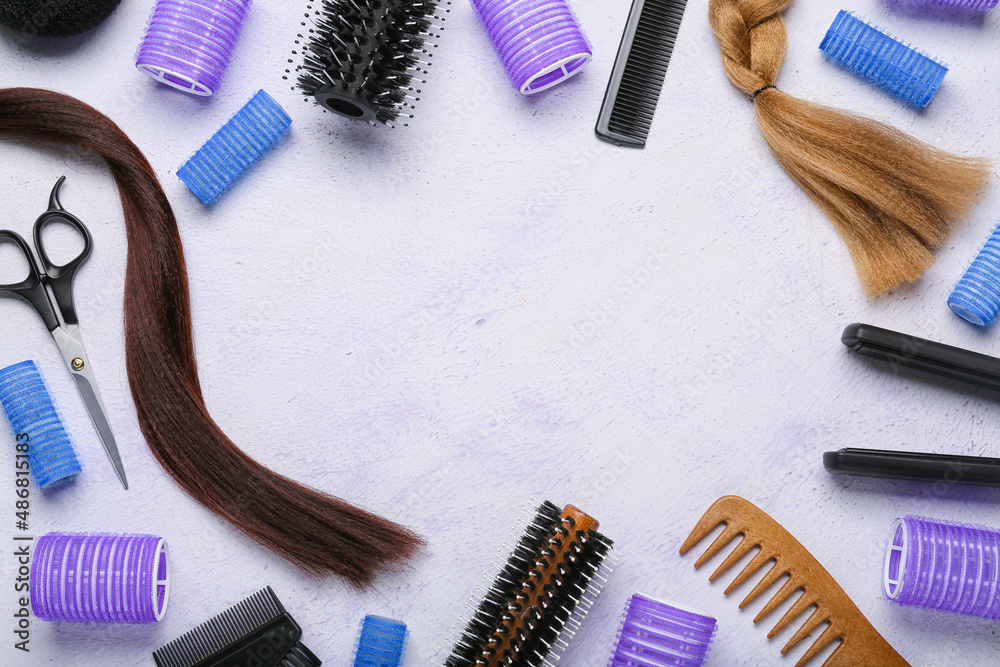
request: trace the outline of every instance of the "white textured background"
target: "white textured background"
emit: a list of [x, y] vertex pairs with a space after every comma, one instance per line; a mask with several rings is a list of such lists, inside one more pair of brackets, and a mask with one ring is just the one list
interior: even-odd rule
[[[173, 585], [167, 618], [155, 628], [32, 623], [31, 655], [13, 650], [13, 451], [7, 432], [0, 442], [0, 664], [149, 665], [150, 651], [265, 585], [271, 585], [305, 629], [304, 642], [331, 666], [349, 665], [359, 619], [366, 611], [401, 618], [412, 629], [406, 665], [427, 665], [529, 496], [576, 504], [598, 517], [625, 557], [565, 659], [571, 665], [602, 666], [609, 654], [624, 601], [637, 589], [701, 608], [721, 622], [709, 665], [781, 665], [767, 633], [676, 550], [689, 529], [717, 496], [741, 494], [769, 512], [811, 549], [891, 643], [916, 665], [995, 664], [999, 650], [995, 622], [892, 606], [880, 597], [882, 547], [893, 518], [908, 513], [998, 525], [997, 491], [833, 478], [822, 469], [821, 452], [847, 445], [997, 455], [997, 398], [886, 369], [850, 355], [838, 340], [845, 324], [862, 321], [1000, 355], [994, 330], [980, 331], [949, 313], [944, 299], [1000, 214], [998, 180], [918, 284], [873, 301], [864, 297], [844, 246], [829, 223], [775, 164], [756, 128], [751, 105], [723, 77], [703, 0], [691, 1], [646, 150], [624, 150], [597, 141], [593, 128], [629, 7], [625, 0], [574, 2], [597, 56], [580, 77], [530, 100], [513, 92], [468, 3], [457, 0], [414, 123], [403, 131], [352, 124], [303, 103], [281, 78], [305, 6], [300, 0], [258, 0], [221, 91], [205, 101], [159, 86], [134, 70], [131, 61], [152, 2], [127, 0], [109, 21], [85, 38], [39, 46], [0, 32], [0, 85], [49, 87], [84, 99], [116, 120], [153, 162], [176, 209], [187, 254], [203, 387], [215, 418], [248, 453], [277, 470], [410, 525], [429, 539], [427, 553], [362, 595], [336, 580], [314, 582], [270, 555], [187, 498], [156, 465], [140, 435], [126, 380], [121, 322], [125, 237], [117, 195], [104, 167], [93, 157], [0, 141], [0, 226], [28, 233], [58, 175], [69, 176], [63, 203], [92, 227], [97, 249], [76, 283], [82, 330], [133, 488], [121, 490], [54, 344], [27, 304], [0, 301], [0, 367], [32, 357], [40, 363], [86, 466], [75, 486], [32, 498], [31, 531], [147, 531], [166, 537], [172, 550]], [[793, 94], [870, 114], [951, 151], [995, 157], [1000, 153], [1000, 9], [980, 21], [948, 12], [927, 15], [897, 2], [853, 0], [846, 5], [948, 63], [952, 68], [931, 107], [919, 113], [825, 61], [816, 47], [841, 5], [802, 0], [787, 12], [791, 48], [778, 84]], [[216, 206], [203, 207], [174, 175], [177, 167], [257, 90], [263, 87], [294, 117], [292, 136]]]

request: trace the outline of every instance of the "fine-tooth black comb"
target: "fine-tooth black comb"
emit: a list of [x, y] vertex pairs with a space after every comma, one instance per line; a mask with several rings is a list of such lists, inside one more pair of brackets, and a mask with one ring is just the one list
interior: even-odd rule
[[610, 540], [597, 531], [599, 522], [570, 505], [561, 511], [553, 503], [545, 502], [537, 510], [507, 561], [499, 570], [492, 584], [444, 662], [444, 667], [536, 667], [553, 665], [568, 644], [561, 634], [574, 635], [590, 609], [618, 557]]
[[596, 126], [596, 133], [599, 138], [619, 146], [644, 148], [681, 23], [687, 0], [634, 0]]
[[803, 667], [838, 638], [842, 641], [823, 663], [823, 667], [909, 667], [908, 663], [883, 638], [833, 578], [802, 544], [772, 518], [745, 499], [735, 496], [725, 496], [714, 503], [699, 521], [680, 549], [682, 556], [722, 523], [726, 527], [694, 564], [697, 569], [736, 538], [742, 536], [734, 548], [708, 579], [713, 582], [755, 547], [761, 549], [723, 592], [728, 595], [768, 564], [772, 565], [739, 606], [742, 610], [785, 575], [789, 577], [753, 620], [756, 624], [772, 613], [796, 591], [803, 591], [768, 634], [770, 640], [811, 607], [812, 612], [780, 651], [782, 656], [805, 639], [825, 621], [829, 624], [794, 666]]
[[300, 642], [302, 630], [285, 608], [269, 586], [237, 604], [155, 651], [153, 655], [157, 667], [244, 667], [249, 664], [258, 667], [319, 667], [323, 662]]

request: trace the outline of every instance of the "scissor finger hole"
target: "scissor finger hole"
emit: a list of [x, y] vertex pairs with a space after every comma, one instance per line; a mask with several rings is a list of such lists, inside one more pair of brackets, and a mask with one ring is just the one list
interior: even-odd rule
[[71, 224], [59, 218], [53, 218], [44, 225], [41, 230], [41, 241], [50, 262], [56, 266], [64, 266], [81, 255], [85, 247], [85, 239], [79, 230]]
[[27, 258], [22, 250], [10, 238], [0, 237], [0, 284], [11, 285], [17, 284], [28, 279], [31, 274]]

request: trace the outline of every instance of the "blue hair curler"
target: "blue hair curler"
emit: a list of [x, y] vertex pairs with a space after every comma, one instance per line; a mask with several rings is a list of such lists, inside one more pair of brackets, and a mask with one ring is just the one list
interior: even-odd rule
[[821, 43], [820, 48], [826, 55], [917, 108], [927, 107], [949, 69], [945, 65], [885, 33], [845, 10], [841, 10]]
[[356, 654], [353, 667], [397, 667], [401, 664], [407, 633], [407, 628], [405, 624], [399, 621], [377, 616], [367, 615], [362, 621]]
[[43, 489], [51, 488], [75, 478], [81, 471], [81, 466], [69, 436], [62, 423], [36, 364], [29, 360], [0, 370], [0, 401], [9, 420], [18, 445], [26, 443], [30, 470], [37, 484]]
[[204, 204], [211, 204], [215, 202], [289, 131], [292, 121], [286, 112], [265, 91], [260, 90], [193, 156], [178, 170], [177, 175]]
[[1000, 312], [1000, 224], [998, 224], [981, 248], [978, 254], [948, 298], [948, 305], [956, 314], [973, 324], [984, 327], [992, 323]]

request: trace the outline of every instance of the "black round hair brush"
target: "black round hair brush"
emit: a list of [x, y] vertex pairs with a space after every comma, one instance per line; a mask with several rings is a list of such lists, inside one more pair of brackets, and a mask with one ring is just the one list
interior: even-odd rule
[[120, 0], [0, 0], [0, 23], [23, 35], [34, 37], [68, 37], [91, 30], [106, 19], [119, 6]]
[[296, 67], [298, 89], [325, 109], [350, 119], [390, 125], [401, 117], [408, 118], [420, 91], [416, 86], [427, 81], [421, 77], [427, 73], [440, 24], [444, 19], [438, 10], [438, 0], [322, 0], [317, 9], [310, 5], [303, 26], [312, 26], [295, 42], [301, 45], [301, 64]]

